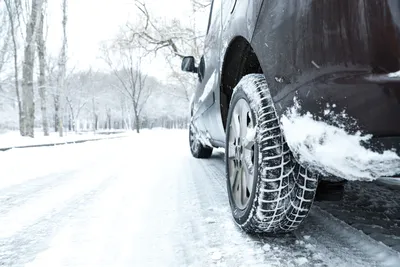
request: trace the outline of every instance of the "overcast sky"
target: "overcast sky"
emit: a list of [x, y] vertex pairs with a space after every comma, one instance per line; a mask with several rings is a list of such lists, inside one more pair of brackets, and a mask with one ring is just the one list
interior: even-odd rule
[[[106, 66], [102, 60], [98, 58], [99, 54], [99, 42], [112, 39], [118, 31], [120, 26], [124, 24], [129, 20], [134, 19], [137, 11], [133, 0], [68, 0], [68, 22], [67, 26], [68, 34], [68, 54], [70, 58], [68, 63], [69, 67], [75, 67], [79, 69], [85, 69], [91, 66], [96, 69], [104, 69]], [[48, 48], [50, 54], [58, 55], [61, 45], [62, 35], [61, 21], [62, 17], [61, 8], [61, 0], [50, 0], [48, 6], [49, 25], [48, 42]], [[190, 0], [147, 0], [148, 5], [148, 9], [157, 15], [184, 20], [191, 9]], [[158, 70], [154, 67], [163, 63], [158, 60], [152, 64], [152, 69], [154, 73]]]

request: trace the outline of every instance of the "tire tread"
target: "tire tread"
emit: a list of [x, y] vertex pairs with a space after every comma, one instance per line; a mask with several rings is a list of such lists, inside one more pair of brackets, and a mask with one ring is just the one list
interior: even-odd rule
[[[251, 106], [256, 107], [257, 127], [257, 141], [259, 145], [259, 163], [258, 170], [259, 176], [255, 196], [248, 219], [243, 223], [238, 225], [247, 232], [256, 233], [276, 233], [289, 232], [295, 230], [303, 221], [306, 217], [312, 205], [317, 187], [318, 181], [318, 177], [310, 172], [298, 163], [293, 156], [286, 142], [280, 127], [279, 119], [269, 92], [266, 81], [263, 75], [252, 74], [244, 77], [235, 90], [243, 90], [250, 100], [254, 102]], [[250, 82], [254, 86], [249, 86]]]

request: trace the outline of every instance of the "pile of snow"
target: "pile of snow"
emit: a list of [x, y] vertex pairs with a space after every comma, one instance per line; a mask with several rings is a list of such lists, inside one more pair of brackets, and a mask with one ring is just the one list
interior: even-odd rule
[[[290, 148], [301, 163], [314, 171], [320, 172], [324, 175], [332, 175], [352, 180], [365, 180], [369, 181], [382, 177], [386, 177], [393, 176], [400, 173], [400, 157], [393, 151], [387, 150], [382, 153], [375, 152], [365, 148], [360, 144], [364, 143], [368, 144], [372, 137], [371, 135], [364, 135], [359, 132], [352, 134], [348, 133], [344, 128], [342, 122], [336, 123], [339, 127], [330, 125], [325, 122], [316, 120], [310, 113], [303, 115], [300, 114], [301, 106], [295, 98], [295, 105], [286, 112], [281, 118], [281, 122], [285, 137]], [[325, 115], [330, 115], [330, 119], [337, 119], [330, 109], [325, 112]], [[343, 110], [340, 116], [342, 119], [348, 117]]]

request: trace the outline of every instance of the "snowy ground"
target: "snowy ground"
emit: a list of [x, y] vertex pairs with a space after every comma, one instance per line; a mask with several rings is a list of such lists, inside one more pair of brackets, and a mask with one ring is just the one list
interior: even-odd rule
[[345, 201], [317, 203], [303, 227], [292, 234], [280, 237], [250, 236], [242, 233], [232, 222], [226, 194], [222, 152], [216, 151], [210, 160], [198, 160], [191, 158], [188, 146], [187, 132], [182, 130], [159, 130], [146, 132], [126, 138], [55, 147], [18, 149], [0, 153], [1, 170], [0, 187], [0, 266], [220, 266], [400, 266], [400, 193], [380, 185], [369, 183], [356, 183], [348, 185]]

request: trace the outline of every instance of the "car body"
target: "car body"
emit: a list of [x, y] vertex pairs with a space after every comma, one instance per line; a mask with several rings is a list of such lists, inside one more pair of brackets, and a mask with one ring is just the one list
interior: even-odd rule
[[[362, 0], [358, 1], [338, 0], [250, 0], [246, 1], [228, 0], [213, 0], [204, 45], [204, 53], [197, 68], [193, 57], [184, 57], [181, 70], [198, 73], [199, 82], [190, 105], [191, 121], [189, 134], [192, 153], [197, 159], [211, 157], [212, 147], [224, 147], [228, 193], [234, 219], [241, 228], [249, 232], [286, 232], [295, 229], [306, 217], [319, 187], [331, 179], [348, 179], [332, 172], [329, 177], [294, 158], [292, 148], [288, 147], [287, 136], [278, 119], [300, 101], [302, 114], [309, 113], [312, 117], [351, 135], [361, 133], [371, 135], [372, 139], [360, 145], [375, 153], [395, 153], [390, 162], [395, 162], [395, 178], [400, 170], [400, 2], [396, 0]], [[325, 114], [327, 105], [332, 113], [345, 111], [346, 119], [333, 120]], [[378, 173], [386, 167], [380, 160], [376, 160]], [[329, 183], [317, 192], [330, 191], [337, 186], [330, 187]], [[358, 173], [369, 172], [369, 160]]]
[[[225, 142], [225, 132], [227, 113], [233, 88], [246, 73], [265, 73], [278, 114], [282, 114], [287, 108], [293, 105], [295, 93], [303, 103], [305, 110], [317, 116], [322, 114], [326, 103], [335, 103], [337, 111], [346, 109], [347, 114], [358, 121], [358, 130], [371, 134], [389, 147], [400, 143], [400, 122], [400, 77], [390, 77], [386, 75], [400, 70], [400, 2], [393, 0], [365, 0], [361, 1], [311, 0], [294, 1], [288, 0], [257, 0], [247, 1], [225, 0], [213, 0], [212, 4], [203, 57], [199, 67], [200, 80], [191, 104], [191, 113], [197, 128], [214, 147], [223, 147]], [[354, 130], [348, 125], [349, 131]]]

